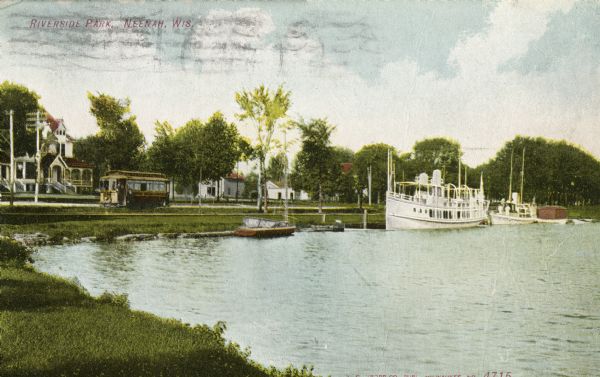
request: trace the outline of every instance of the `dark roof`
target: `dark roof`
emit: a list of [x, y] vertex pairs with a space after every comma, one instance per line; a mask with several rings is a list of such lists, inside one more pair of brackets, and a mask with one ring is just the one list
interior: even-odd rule
[[60, 122], [60, 120], [55, 118], [50, 114], [48, 112], [47, 117], [47, 121], [50, 128], [53, 133], [59, 126]]
[[343, 173], [347, 173], [351, 171], [353, 164], [350, 162], [344, 162], [346, 163], [341, 163], [341, 168], [343, 172]]
[[233, 172], [229, 174], [225, 177], [226, 179], [235, 180], [244, 181], [245, 178], [244, 177], [242, 174], [238, 174], [238, 173]]
[[95, 165], [82, 161], [78, 160], [74, 158], [69, 158], [63, 157], [63, 159], [67, 166], [73, 168], [93, 168], [94, 166]]

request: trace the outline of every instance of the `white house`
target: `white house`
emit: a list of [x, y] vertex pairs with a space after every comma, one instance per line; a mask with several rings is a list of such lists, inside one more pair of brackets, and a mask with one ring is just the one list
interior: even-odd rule
[[232, 172], [218, 181], [208, 181], [199, 185], [199, 192], [202, 198], [215, 198], [218, 196], [228, 198], [238, 198], [242, 196], [245, 188], [245, 181], [243, 175]]
[[[41, 133], [42, 140], [47, 138], [52, 134], [56, 140], [47, 146], [47, 154], [40, 160], [42, 184], [46, 186], [47, 193], [53, 191], [77, 193], [85, 190], [91, 191], [93, 187], [93, 165], [86, 162], [75, 159], [73, 155], [73, 139], [67, 134], [67, 130], [62, 119], [57, 119], [48, 114], [46, 126]], [[37, 173], [37, 164], [35, 156], [15, 156], [15, 191], [34, 191]], [[1, 161], [0, 166], [0, 185], [8, 189], [10, 177], [10, 161]]]
[[[271, 181], [267, 181], [267, 195], [268, 199], [273, 200], [281, 200], [285, 198], [285, 188], [279, 185], [278, 185]], [[308, 193], [302, 190], [295, 190], [291, 187], [288, 187], [288, 200], [308, 200], [309, 198]]]

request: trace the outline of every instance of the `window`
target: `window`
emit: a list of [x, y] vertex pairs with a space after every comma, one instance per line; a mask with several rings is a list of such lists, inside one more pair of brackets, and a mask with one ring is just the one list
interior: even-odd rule
[[434, 217], [433, 212], [433, 210], [431, 209], [429, 209], [429, 217], [432, 218]]

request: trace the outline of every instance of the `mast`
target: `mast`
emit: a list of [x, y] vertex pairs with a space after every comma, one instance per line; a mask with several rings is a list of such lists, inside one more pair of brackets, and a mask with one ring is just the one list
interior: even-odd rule
[[524, 180], [524, 170], [525, 152], [525, 148], [524, 146], [522, 153], [522, 161], [521, 174], [520, 193], [519, 202], [522, 203], [523, 201]]
[[514, 150], [515, 149], [511, 150], [510, 170], [509, 182], [508, 201], [509, 202], [511, 201], [512, 191], [512, 184], [513, 166], [513, 158]]
[[458, 192], [455, 193], [455, 197], [458, 198], [460, 197], [461, 189], [461, 162], [460, 151], [458, 154]]
[[387, 155], [387, 190], [388, 192], [391, 191], [390, 188], [390, 176], [391, 172], [390, 159], [390, 151], [388, 148]]
[[288, 170], [287, 147], [287, 133], [285, 129], [284, 130], [284, 151], [285, 155], [284, 158], [285, 162], [284, 175], [284, 219], [287, 223], [288, 221]]

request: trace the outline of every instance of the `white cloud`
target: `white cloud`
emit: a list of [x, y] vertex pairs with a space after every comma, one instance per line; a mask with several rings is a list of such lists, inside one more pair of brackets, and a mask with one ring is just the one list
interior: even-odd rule
[[[508, 2], [500, 2], [490, 15], [488, 26], [482, 32], [461, 39], [451, 51], [448, 61], [456, 67], [456, 76], [448, 77], [432, 72], [423, 72], [417, 62], [404, 59], [384, 66], [375, 82], [366, 80], [347, 66], [338, 65], [323, 54], [322, 42], [299, 29], [284, 33], [283, 45], [266, 43], [275, 25], [268, 12], [252, 9], [212, 12], [194, 33], [193, 38], [206, 46], [213, 42], [225, 44], [223, 49], [191, 50], [190, 56], [209, 62], [200, 69], [184, 65], [185, 71], [162, 70], [141, 73], [65, 71], [48, 76], [46, 71], [23, 67], [12, 67], [7, 77], [31, 86], [41, 93], [45, 106], [72, 125], [76, 136], [81, 136], [94, 131], [94, 120], [88, 113], [84, 90], [103, 91], [119, 97], [131, 96], [133, 110], [146, 136], [152, 136], [154, 120], [168, 120], [177, 126], [194, 117], [206, 118], [216, 110], [221, 110], [232, 120], [238, 110], [234, 100], [235, 91], [252, 88], [263, 83], [273, 88], [282, 83], [292, 94], [292, 115], [306, 118], [327, 117], [338, 128], [333, 138], [335, 143], [357, 149], [366, 143], [385, 142], [404, 150], [410, 149], [416, 140], [432, 136], [447, 136], [457, 139], [466, 149], [465, 159], [470, 164], [478, 164], [493, 156], [499, 147], [517, 134], [568, 139], [585, 147], [600, 157], [600, 140], [594, 137], [600, 116], [600, 96], [597, 91], [600, 83], [599, 63], [583, 51], [575, 51], [547, 72], [524, 73], [497, 69], [506, 62], [524, 56], [531, 43], [543, 36], [553, 15], [570, 10], [572, 2]], [[220, 59], [241, 58], [223, 69]], [[250, 136], [251, 127], [241, 126], [241, 131]], [[240, 49], [240, 43], [252, 49]], [[281, 54], [282, 45], [286, 48], [285, 54]]]

